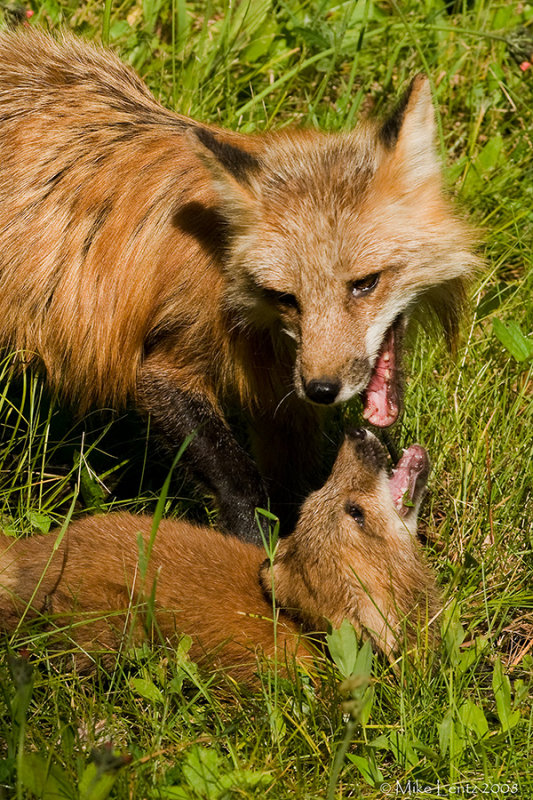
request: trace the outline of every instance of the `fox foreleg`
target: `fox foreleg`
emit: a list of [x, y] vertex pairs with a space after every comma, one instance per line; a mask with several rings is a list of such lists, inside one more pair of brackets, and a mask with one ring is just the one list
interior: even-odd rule
[[309, 403], [298, 401], [288, 414], [274, 418], [266, 415], [251, 420], [250, 426], [252, 449], [258, 467], [266, 482], [271, 502], [271, 510], [280, 517], [282, 536], [292, 532], [297, 520], [301, 504], [310, 492], [320, 487], [328, 475], [337, 447], [329, 441], [324, 431], [323, 415]]
[[[173, 453], [186, 437], [194, 434], [184, 454], [184, 462], [201, 481], [207, 489], [215, 494], [219, 510], [218, 524], [226, 531], [245, 541], [262, 545], [262, 536], [256, 520], [255, 507], [268, 509], [268, 496], [263, 481], [253, 460], [237, 442], [221, 413], [206, 393], [189, 391], [181, 388], [171, 379], [146, 365], [141, 374], [138, 386], [139, 403], [150, 416], [156, 430], [167, 448]], [[265, 521], [263, 528], [268, 537], [268, 526]]]

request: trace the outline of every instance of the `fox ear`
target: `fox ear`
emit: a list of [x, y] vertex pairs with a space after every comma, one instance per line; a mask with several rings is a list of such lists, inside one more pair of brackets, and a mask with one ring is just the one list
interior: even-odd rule
[[188, 130], [185, 134], [195, 153], [209, 173], [211, 181], [221, 200], [221, 209], [231, 223], [240, 219], [244, 222], [252, 214], [256, 200], [253, 190], [253, 176], [260, 168], [260, 161], [255, 155], [234, 145], [219, 139], [207, 128], [195, 127]]
[[382, 126], [378, 135], [388, 149], [392, 151], [397, 162], [402, 165], [416, 183], [422, 182], [441, 173], [440, 165], [435, 146], [436, 123], [429, 81], [422, 73], [414, 77], [409, 88], [395, 110]]

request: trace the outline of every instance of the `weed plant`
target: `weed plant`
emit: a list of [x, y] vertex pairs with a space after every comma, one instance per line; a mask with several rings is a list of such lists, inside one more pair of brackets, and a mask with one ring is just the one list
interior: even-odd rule
[[[251, 693], [220, 676], [203, 676], [188, 659], [186, 638], [177, 651], [141, 648], [124, 654], [114, 672], [82, 677], [50, 652], [41, 636], [26, 628], [0, 648], [0, 798], [166, 798], [220, 800], [249, 797], [313, 799], [411, 797], [533, 797], [531, 696], [533, 657], [532, 478], [533, 420], [532, 337], [533, 141], [533, 5], [506, 0], [382, 0], [256, 0], [76, 2], [72, 0], [43, 0], [20, 10], [2, 3], [0, 12], [6, 24], [35, 12], [25, 24], [56, 30], [63, 26], [86, 38], [104, 41], [136, 68], [162, 103], [182, 113], [246, 132], [290, 124], [316, 125], [332, 131], [350, 129], [360, 115], [384, 112], [418, 70], [430, 75], [438, 117], [439, 145], [452, 193], [480, 230], [487, 268], [471, 292], [472, 312], [455, 358], [422, 330], [408, 349], [405, 415], [392, 434], [397, 447], [417, 441], [428, 447], [433, 463], [430, 492], [420, 527], [447, 601], [441, 647], [426, 658], [401, 658], [393, 669], [358, 644], [350, 627], [331, 633], [332, 658], [313, 682], [304, 674], [296, 684], [266, 680], [261, 692]], [[0, 508], [3, 528], [13, 536], [44, 533], [72, 516], [115, 508], [205, 517], [205, 498], [197, 498], [180, 477], [160, 494], [168, 465], [158, 467], [148, 432], [133, 415], [92, 415], [81, 422], [58, 405], [35, 375], [13, 376], [8, 353], [0, 364]], [[346, 414], [358, 420], [360, 409], [356, 401]]]

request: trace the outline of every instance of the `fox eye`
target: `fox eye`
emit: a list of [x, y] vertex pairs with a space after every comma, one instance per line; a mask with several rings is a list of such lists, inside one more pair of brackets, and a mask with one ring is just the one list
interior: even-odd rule
[[350, 291], [353, 297], [358, 297], [362, 295], [367, 294], [375, 289], [380, 279], [380, 273], [376, 273], [368, 275], [364, 278], [349, 283]]
[[265, 289], [264, 292], [267, 299], [276, 304], [281, 306], [293, 308], [299, 312], [299, 304], [294, 294], [279, 291], [272, 289]]
[[365, 517], [364, 512], [358, 505], [348, 501], [345, 506], [345, 510], [347, 514], [349, 514], [360, 527], [364, 526]]

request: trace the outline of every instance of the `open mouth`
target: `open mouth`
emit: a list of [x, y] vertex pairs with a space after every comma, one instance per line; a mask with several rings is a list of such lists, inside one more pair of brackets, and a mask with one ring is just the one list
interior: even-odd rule
[[373, 425], [382, 428], [390, 426], [397, 420], [400, 410], [401, 396], [399, 378], [399, 369], [400, 355], [399, 350], [400, 342], [401, 314], [386, 331], [369, 383], [363, 395], [363, 418]]
[[397, 511], [403, 518], [407, 517], [412, 510], [416, 508], [425, 490], [430, 467], [428, 455], [424, 448], [416, 444], [404, 451], [389, 480], [389, 485], [393, 501]]

